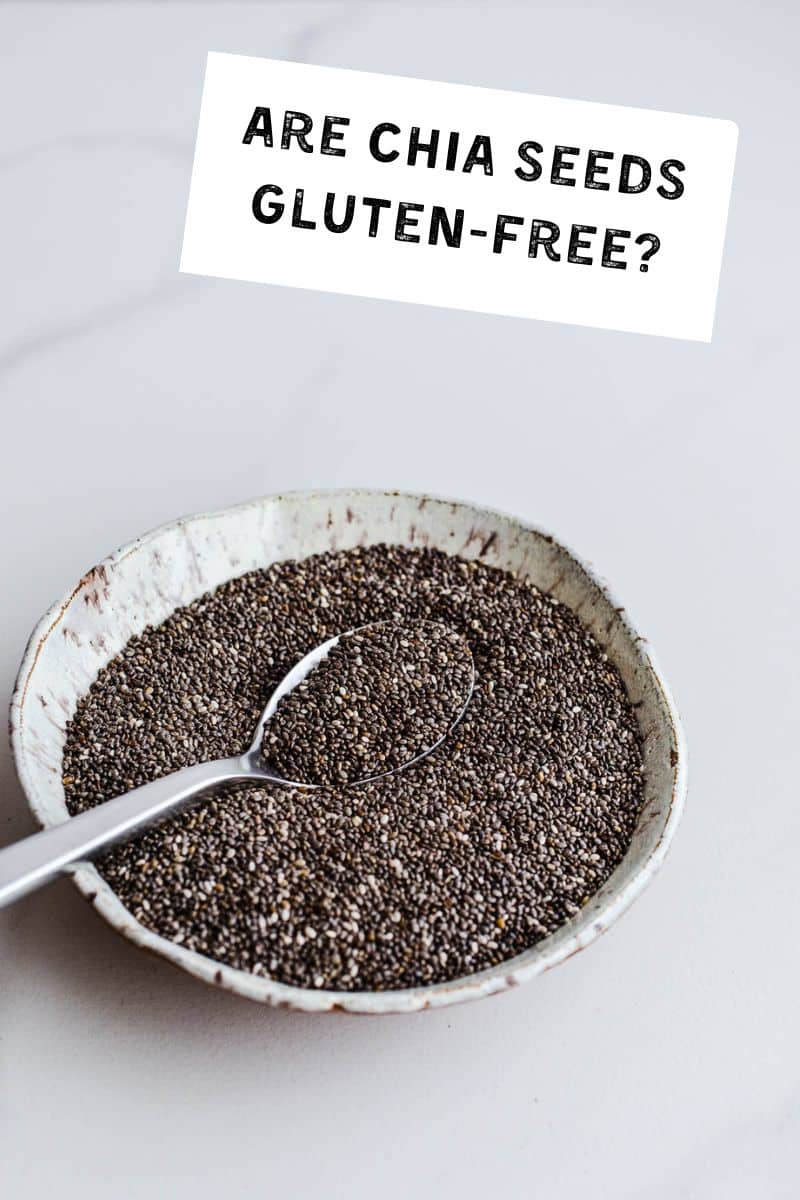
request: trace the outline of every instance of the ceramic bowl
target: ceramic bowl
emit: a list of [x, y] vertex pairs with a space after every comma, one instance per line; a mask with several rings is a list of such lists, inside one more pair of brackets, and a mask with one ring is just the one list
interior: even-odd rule
[[686, 777], [684, 742], [675, 708], [647, 641], [636, 632], [619, 603], [588, 566], [548, 534], [515, 518], [472, 505], [417, 495], [360, 490], [273, 495], [220, 512], [178, 520], [140, 538], [95, 566], [44, 616], [32, 635], [19, 672], [11, 709], [12, 744], [18, 775], [35, 818], [46, 828], [67, 819], [61, 767], [66, 722], [100, 670], [137, 633], [230, 578], [274, 562], [329, 550], [383, 542], [410, 547], [428, 546], [520, 573], [573, 608], [617, 666], [637, 709], [644, 741], [645, 799], [634, 837], [624, 860], [576, 917], [527, 951], [483, 972], [432, 986], [380, 992], [341, 992], [298, 988], [228, 967], [155, 935], [135, 920], [90, 863], [78, 866], [72, 874], [75, 884], [106, 920], [133, 943], [153, 951], [202, 980], [254, 1000], [309, 1011], [342, 1010], [361, 1013], [408, 1012], [493, 994], [533, 978], [592, 942], [629, 906], [660, 866], [677, 825], [684, 800]]

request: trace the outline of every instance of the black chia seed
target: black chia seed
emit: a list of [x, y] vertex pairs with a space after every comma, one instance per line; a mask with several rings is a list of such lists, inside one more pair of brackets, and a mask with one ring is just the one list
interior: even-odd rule
[[447, 734], [463, 710], [471, 691], [473, 671], [470, 649], [463, 636], [439, 622], [419, 621], [407, 623], [383, 622], [344, 635], [300, 685], [282, 700], [264, 732], [263, 757], [285, 780], [336, 787], [401, 768], [437, 744]]
[[350, 990], [398, 988], [450, 980], [491, 966], [528, 948], [576, 914], [619, 864], [629, 845], [642, 801], [642, 752], [635, 715], [617, 670], [571, 610], [510, 573], [434, 551], [377, 546], [280, 563], [235, 579], [134, 638], [100, 673], [69, 724], [63, 762], [66, 801], [73, 814], [182, 766], [244, 751], [269, 696], [288, 670], [321, 641], [369, 622], [435, 620], [464, 636], [473, 654], [476, 687], [463, 720], [432, 754], [403, 772], [362, 785], [299, 791], [277, 785], [223, 792], [108, 853], [97, 866], [137, 921], [166, 938], [232, 966], [299, 986]]

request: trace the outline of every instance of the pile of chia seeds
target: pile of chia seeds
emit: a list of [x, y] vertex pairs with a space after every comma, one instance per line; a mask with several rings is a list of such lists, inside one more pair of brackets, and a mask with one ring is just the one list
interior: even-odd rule
[[299, 659], [332, 635], [372, 622], [437, 620], [467, 640], [476, 668], [475, 688], [464, 718], [433, 753], [405, 771], [366, 784], [301, 791], [274, 785], [222, 793], [107, 854], [97, 866], [137, 920], [163, 937], [235, 967], [303, 987], [369, 991], [447, 981], [491, 966], [530, 947], [574, 916], [617, 866], [627, 850], [642, 802], [642, 752], [635, 714], [616, 669], [570, 609], [509, 573], [432, 550], [376, 546], [280, 563], [233, 580], [136, 637], [103, 669], [69, 724], [63, 764], [67, 802], [73, 814], [182, 766], [244, 751], [273, 688]]
[[336, 787], [402, 768], [440, 742], [457, 720], [469, 698], [473, 674], [472, 658], [466, 639], [447, 626], [430, 620], [406, 623], [382, 622], [345, 634], [301, 683], [281, 701], [263, 736], [263, 759], [285, 779], [308, 784]]

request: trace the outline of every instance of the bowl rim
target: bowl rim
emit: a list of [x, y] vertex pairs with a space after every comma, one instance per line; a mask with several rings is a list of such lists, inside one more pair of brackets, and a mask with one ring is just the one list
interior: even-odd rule
[[428, 492], [362, 487], [301, 489], [269, 493], [216, 510], [190, 514], [169, 520], [129, 541], [106, 556], [43, 614], [28, 638], [11, 697], [9, 723], [12, 758], [28, 807], [41, 829], [57, 824], [42, 811], [23, 740], [26, 693], [43, 646], [57, 627], [88, 578], [104, 573], [160, 536], [186, 526], [285, 501], [396, 498], [469, 509], [489, 519], [507, 521], [518, 530], [541, 538], [574, 562], [615, 611], [622, 628], [651, 677], [660, 697], [673, 743], [672, 785], [658, 839], [627, 883], [613, 888], [614, 871], [593, 897], [608, 893], [588, 927], [575, 928], [581, 913], [520, 954], [481, 971], [441, 983], [381, 991], [344, 991], [302, 988], [234, 968], [165, 939], [141, 925], [116, 896], [92, 863], [80, 863], [66, 873], [83, 895], [120, 935], [207, 983], [268, 1005], [312, 1012], [397, 1013], [417, 1011], [478, 998], [527, 982], [591, 944], [628, 909], [661, 868], [683, 813], [688, 781], [687, 745], [675, 701], [649, 640], [640, 634], [609, 584], [582, 555], [541, 527], [505, 511], [475, 501], [456, 499]]

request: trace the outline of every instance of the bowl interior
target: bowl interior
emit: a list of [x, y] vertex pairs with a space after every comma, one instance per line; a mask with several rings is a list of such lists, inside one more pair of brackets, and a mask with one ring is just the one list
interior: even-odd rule
[[142, 537], [89, 571], [33, 632], [20, 672], [11, 712], [12, 741], [18, 773], [33, 813], [44, 827], [63, 821], [67, 814], [60, 772], [66, 722], [102, 667], [121, 650], [130, 637], [230, 578], [274, 562], [329, 550], [386, 542], [406, 546], [429, 546], [520, 573], [573, 608], [616, 664], [637, 711], [644, 740], [645, 802], [629, 852], [612, 876], [572, 921], [517, 958], [466, 979], [424, 988], [378, 993], [315, 992], [291, 987], [231, 969], [150, 933], [129, 914], [89, 863], [74, 872], [77, 885], [121, 932], [204, 979], [259, 1000], [316, 1010], [336, 1007], [357, 1011], [404, 1011], [495, 991], [532, 976], [590, 942], [628, 905], [660, 863], [679, 815], [685, 782], [682, 737], [672, 702], [646, 642], [635, 633], [622, 609], [588, 567], [548, 535], [507, 516], [464, 504], [420, 496], [375, 492], [331, 492], [269, 497], [218, 513], [181, 520]]

